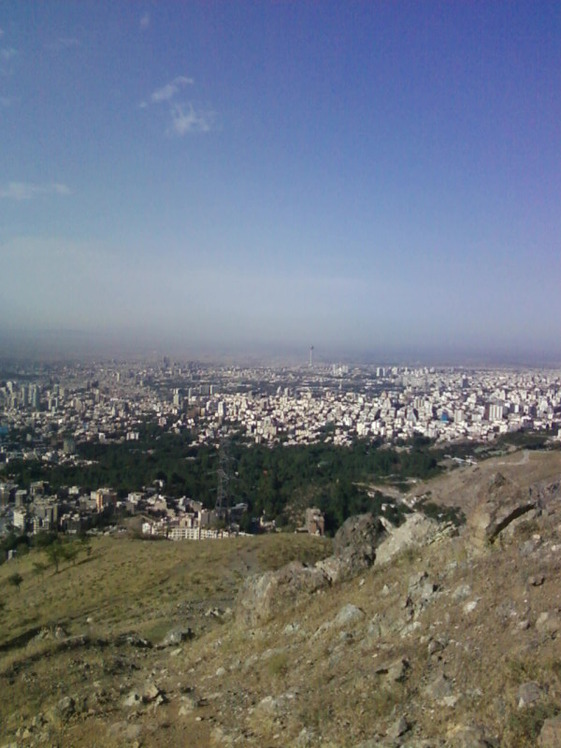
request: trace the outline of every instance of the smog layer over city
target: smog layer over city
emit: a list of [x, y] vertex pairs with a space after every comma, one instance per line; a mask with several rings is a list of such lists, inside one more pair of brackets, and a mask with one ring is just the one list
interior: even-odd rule
[[561, 746], [561, 603], [559, 577], [561, 541], [561, 7], [558, 2], [426, 2], [87, 0], [4, 0], [0, 5], [0, 689], [0, 744], [29, 747], [294, 746], [298, 748], [528, 748]]

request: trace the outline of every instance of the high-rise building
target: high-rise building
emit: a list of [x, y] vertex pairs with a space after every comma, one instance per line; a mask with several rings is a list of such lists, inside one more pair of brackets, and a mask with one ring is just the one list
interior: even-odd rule
[[29, 402], [32, 408], [36, 410], [39, 408], [40, 396], [40, 392], [38, 384], [32, 384], [29, 388]]

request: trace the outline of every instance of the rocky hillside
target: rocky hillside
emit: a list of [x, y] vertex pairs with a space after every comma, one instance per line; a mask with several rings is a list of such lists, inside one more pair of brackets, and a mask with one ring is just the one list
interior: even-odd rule
[[[6, 603], [1, 619], [2, 744], [18, 746], [323, 746], [361, 748], [380, 746], [444, 746], [469, 748], [561, 745], [561, 530], [561, 453], [520, 453], [462, 469], [412, 492], [464, 508], [468, 520], [461, 530], [414, 513], [397, 529], [366, 515], [349, 520], [330, 547], [315, 538], [260, 538], [220, 547], [214, 542], [199, 545], [189, 558], [177, 556], [179, 544], [106, 541], [82, 564], [34, 577], [31, 558], [17, 561], [24, 583], [8, 590], [6, 582], [16, 567], [5, 563], [0, 572]], [[278, 545], [291, 541], [292, 552]], [[28, 622], [13, 620], [17, 612]]]

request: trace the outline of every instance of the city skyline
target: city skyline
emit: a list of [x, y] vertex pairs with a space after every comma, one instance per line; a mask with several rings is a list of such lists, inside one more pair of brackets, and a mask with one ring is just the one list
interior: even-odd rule
[[61, 347], [151, 349], [220, 352], [291, 351], [306, 359], [311, 345], [317, 358], [364, 356], [460, 360], [464, 357], [527, 361], [561, 360], [557, 321], [560, 317], [561, 77], [561, 9], [556, 3], [268, 3], [7, 2], [0, 9], [0, 222], [2, 277], [0, 340]]

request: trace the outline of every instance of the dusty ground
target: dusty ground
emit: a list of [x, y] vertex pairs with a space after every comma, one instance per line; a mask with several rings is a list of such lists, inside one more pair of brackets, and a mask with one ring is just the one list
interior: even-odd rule
[[413, 484], [407, 496], [421, 496], [430, 491], [430, 500], [441, 504], [461, 507], [466, 514], [472, 510], [479, 497], [485, 490], [491, 476], [497, 472], [502, 472], [511, 480], [525, 490], [537, 483], [548, 483], [561, 478], [561, 450], [544, 451], [524, 450], [499, 457], [488, 459], [473, 466], [463, 465], [428, 482], [421, 482]]

